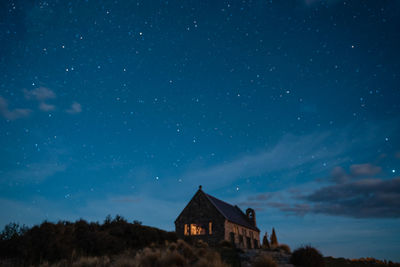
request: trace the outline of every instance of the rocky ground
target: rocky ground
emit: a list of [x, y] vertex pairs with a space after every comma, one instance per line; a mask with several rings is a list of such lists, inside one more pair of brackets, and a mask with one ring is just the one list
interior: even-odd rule
[[264, 250], [258, 249], [260, 250], [247, 250], [243, 252], [245, 253], [240, 253], [239, 255], [241, 262], [241, 266], [244, 267], [251, 267], [251, 261], [262, 254], [267, 255], [274, 259], [276, 263], [277, 263], [279, 267], [293, 267], [295, 266], [289, 263], [291, 254], [288, 253], [284, 251], [272, 251]]

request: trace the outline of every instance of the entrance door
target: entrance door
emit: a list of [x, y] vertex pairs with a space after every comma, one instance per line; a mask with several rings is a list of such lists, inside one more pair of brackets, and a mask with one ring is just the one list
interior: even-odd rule
[[246, 237], [246, 247], [249, 249], [251, 249], [251, 241], [250, 237]]

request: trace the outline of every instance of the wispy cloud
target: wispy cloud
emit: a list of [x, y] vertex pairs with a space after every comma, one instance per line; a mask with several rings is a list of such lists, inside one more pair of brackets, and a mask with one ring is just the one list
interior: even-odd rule
[[31, 114], [32, 110], [28, 109], [23, 109], [19, 108], [11, 110], [8, 107], [8, 105], [7, 100], [0, 96], [0, 114], [5, 118], [9, 120], [15, 120], [21, 118], [27, 117]]
[[44, 112], [55, 110], [57, 106], [44, 102], [50, 99], [55, 99], [56, 95], [53, 91], [48, 88], [44, 87], [40, 87], [35, 89], [31, 90], [24, 89], [23, 91], [26, 99], [33, 99], [39, 101], [39, 109], [42, 111], [46, 111]]
[[13, 184], [36, 183], [41, 182], [54, 175], [67, 169], [66, 164], [61, 164], [53, 162], [42, 162], [40, 163], [34, 163], [27, 165], [22, 169], [10, 171], [2, 175], [1, 183]]
[[56, 106], [55, 108], [55, 105], [48, 104], [44, 102], [41, 102], [39, 106], [39, 109], [43, 111], [50, 111], [55, 110]]
[[82, 112], [82, 108], [80, 103], [76, 102], [74, 102], [72, 103], [70, 108], [65, 111], [68, 113], [73, 114], [77, 114], [81, 112]]
[[340, 146], [332, 146], [327, 149], [326, 144], [329, 144], [330, 135], [326, 133], [317, 133], [315, 134], [301, 136], [287, 135], [282, 138], [276, 145], [271, 148], [261, 152], [241, 156], [231, 161], [209, 167], [187, 172], [183, 176], [183, 180], [196, 184], [207, 184], [208, 187], [217, 187], [228, 184], [241, 178], [252, 176], [257, 176], [276, 171], [285, 170], [293, 170], [305, 164], [320, 162], [320, 160], [331, 159], [343, 152], [345, 143]]
[[31, 90], [24, 89], [24, 94], [27, 99], [35, 99], [39, 101], [43, 101], [56, 98], [56, 94], [51, 90], [48, 88], [44, 87], [41, 87]]

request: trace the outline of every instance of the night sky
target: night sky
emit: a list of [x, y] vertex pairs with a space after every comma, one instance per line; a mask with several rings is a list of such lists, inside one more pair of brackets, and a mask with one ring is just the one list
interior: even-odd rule
[[400, 261], [400, 49], [400, 0], [363, 1], [305, 0], [169, 1], [92, 0], [61, 1], [0, 0], [0, 228], [11, 221], [32, 225], [43, 221], [74, 220], [81, 218], [91, 221], [103, 221], [108, 214], [119, 214], [131, 221], [135, 219], [166, 230], [174, 230], [174, 221], [201, 183], [205, 192], [245, 209], [250, 206], [256, 209], [257, 224], [263, 233], [275, 226], [279, 241], [294, 247], [309, 243], [328, 255], [356, 258], [369, 256]]

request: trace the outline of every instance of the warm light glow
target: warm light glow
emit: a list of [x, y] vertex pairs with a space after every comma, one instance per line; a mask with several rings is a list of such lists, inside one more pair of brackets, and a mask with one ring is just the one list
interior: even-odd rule
[[209, 235], [213, 234], [212, 233], [212, 222], [209, 222]]
[[184, 226], [184, 235], [187, 235], [185, 236], [189, 235], [189, 226], [190, 225], [186, 224]]
[[191, 224], [190, 227], [190, 234], [193, 235], [205, 235], [206, 233], [206, 229], [200, 225], [195, 224]]

